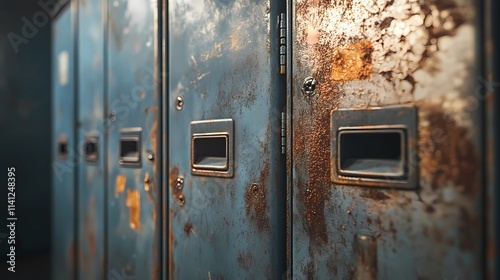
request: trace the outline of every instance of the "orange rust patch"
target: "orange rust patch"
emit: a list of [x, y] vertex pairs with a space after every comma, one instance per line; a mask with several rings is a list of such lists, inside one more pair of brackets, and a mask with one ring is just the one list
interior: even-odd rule
[[193, 226], [192, 225], [189, 221], [189, 220], [185, 223], [184, 227], [184, 231], [188, 237], [189, 237], [193, 230]]
[[150, 179], [149, 174], [150, 173], [146, 172], [144, 178], [144, 189], [147, 193], [150, 189]]
[[115, 197], [118, 197], [119, 194], [124, 192], [126, 184], [127, 179], [125, 175], [117, 175], [115, 185]]
[[372, 74], [371, 56], [373, 49], [371, 42], [367, 40], [352, 43], [344, 48], [339, 48], [334, 50], [331, 56], [331, 66], [330, 77], [333, 82], [343, 82], [357, 80], [363, 80], [369, 78]]
[[430, 125], [420, 128], [419, 144], [421, 163], [421, 168], [422, 176], [428, 179], [432, 189], [437, 189], [451, 183], [459, 188], [458, 190], [469, 195], [474, 195], [479, 191], [478, 176], [477, 178], [479, 164], [476, 152], [476, 148], [469, 137], [467, 128], [458, 126], [455, 120], [449, 116], [445, 115], [441, 106], [436, 105], [422, 107], [422, 111], [426, 112], [426, 118]]
[[[155, 156], [157, 155], [158, 145], [158, 119], [156, 118], [154, 118], [151, 130], [150, 131], [150, 136], [152, 148], [153, 155]], [[153, 163], [153, 173], [156, 174], [157, 170], [157, 164]]]
[[129, 209], [130, 210], [129, 212], [130, 228], [135, 230], [139, 230], [140, 228], [140, 194], [138, 190], [127, 190], [127, 194], [126, 205]]

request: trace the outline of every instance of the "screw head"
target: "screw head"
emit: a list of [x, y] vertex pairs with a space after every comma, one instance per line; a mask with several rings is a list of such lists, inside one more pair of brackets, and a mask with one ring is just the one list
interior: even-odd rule
[[176, 99], [176, 109], [179, 111], [183, 109], [184, 103], [182, 96], [178, 96]]
[[114, 110], [110, 112], [109, 115], [109, 120], [113, 122], [116, 120], [116, 110], [115, 112]]
[[149, 159], [147, 160], [153, 161], [154, 160], [154, 156], [151, 152], [150, 154], [148, 154], [147, 158]]
[[302, 91], [306, 96], [311, 97], [315, 95], [315, 89], [318, 83], [313, 77], [308, 77], [304, 79], [304, 80], [302, 88]]
[[178, 201], [180, 206], [183, 206], [185, 203], [185, 199], [183, 195], [182, 195], [178, 197]]
[[176, 181], [176, 187], [179, 191], [180, 190], [183, 188], [184, 180], [182, 177], [178, 177]]

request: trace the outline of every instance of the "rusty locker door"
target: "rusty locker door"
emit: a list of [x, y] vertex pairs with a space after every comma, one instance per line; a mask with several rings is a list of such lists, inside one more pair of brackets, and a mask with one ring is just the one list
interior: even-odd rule
[[52, 143], [51, 147], [53, 176], [52, 177], [52, 199], [53, 203], [52, 216], [53, 221], [52, 236], [52, 279], [56, 280], [69, 279], [74, 279], [75, 273], [75, 179], [76, 173], [75, 167], [78, 156], [75, 147], [75, 109], [76, 95], [74, 85], [74, 26], [75, 22], [74, 7], [66, 5], [55, 18], [52, 24], [52, 116], [53, 123], [52, 128]]
[[78, 174], [77, 195], [78, 199], [77, 224], [78, 248], [78, 279], [105, 279], [105, 217], [106, 209], [105, 166], [106, 160], [105, 137], [106, 128], [104, 114], [105, 95], [104, 50], [104, 37], [105, 33], [104, 16], [106, 0], [88, 0], [86, 1], [77, 1], [78, 5], [78, 31], [77, 38], [78, 46], [77, 51], [78, 69], [77, 73], [78, 81], [78, 125], [77, 129], [78, 147], [81, 155], [78, 159]]
[[280, 75], [279, 58], [280, 37], [279, 32], [287, 21], [277, 18], [284, 9], [284, 4], [277, 1], [233, 1], [175, 0], [168, 3], [168, 94], [166, 102], [168, 110], [168, 179], [165, 184], [168, 189], [168, 224], [167, 233], [168, 271], [169, 279], [281, 279], [285, 272], [285, 209], [284, 158], [281, 147], [281, 113], [284, 108], [284, 75]]
[[478, 67], [481, 63], [477, 43], [481, 32], [476, 24], [479, 15], [473, 1], [444, 0], [426, 1], [395, 0], [391, 1], [314, 1], [294, 0], [292, 6], [293, 12], [292, 135], [292, 171], [292, 259], [293, 279], [483, 279], [483, 214], [481, 172], [481, 95], [476, 89], [480, 79]]
[[157, 24], [158, 20], [157, 1], [141, 0], [126, 0], [124, 1], [107, 1], [107, 62], [106, 69], [108, 81], [107, 104], [107, 111], [109, 118], [107, 164], [108, 175], [107, 182], [107, 277], [111, 279], [160, 279], [160, 255], [161, 251], [160, 236], [160, 189], [159, 158], [160, 152], [159, 133], [160, 99], [158, 79], [158, 41]]

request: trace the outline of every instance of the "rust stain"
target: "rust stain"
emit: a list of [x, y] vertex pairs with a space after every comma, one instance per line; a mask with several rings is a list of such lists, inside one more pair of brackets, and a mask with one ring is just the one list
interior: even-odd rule
[[334, 49], [330, 59], [331, 63], [330, 79], [334, 82], [342, 82], [368, 79], [372, 74], [371, 56], [373, 49], [371, 42], [367, 40], [364, 40], [352, 43], [343, 48]]
[[[168, 259], [169, 261], [167, 265], [168, 275], [168, 279], [174, 279], [175, 262], [174, 260], [173, 253], [173, 249], [175, 245], [174, 243], [175, 239], [173, 231], [171, 227], [171, 223], [170, 221], [168, 228], [169, 236], [168, 243], [169, 247], [168, 254]], [[170, 220], [172, 220], [172, 216], [173, 216], [171, 211], [169, 211]]]
[[467, 128], [459, 126], [453, 118], [443, 113], [444, 109], [439, 105], [422, 106], [428, 126], [422, 126], [420, 130], [419, 145], [421, 164], [421, 172], [423, 177], [428, 179], [432, 190], [446, 186], [449, 182], [458, 187], [458, 191], [469, 195], [474, 195], [478, 193], [480, 186], [477, 178], [479, 163], [474, 143], [470, 139]]
[[158, 111], [158, 106], [151, 106], [153, 107], [149, 107], [145, 109], [145, 112], [146, 114]]
[[[267, 213], [269, 209], [269, 205], [267, 204], [266, 183], [269, 176], [269, 160], [267, 157], [264, 167], [261, 172], [258, 184], [251, 184], [248, 186], [244, 196], [246, 204], [245, 209], [246, 215], [251, 217], [256, 223], [259, 231], [269, 231], [270, 229], [269, 219]], [[270, 154], [266, 150], [268, 151], [268, 147], [264, 147], [264, 154]], [[254, 210], [252, 213], [252, 209]]]
[[383, 192], [385, 191], [374, 189], [365, 189], [360, 196], [364, 198], [367, 198], [378, 201], [384, 201], [391, 198], [387, 195]]
[[90, 250], [90, 254], [93, 255], [95, 254], [96, 249], [95, 238], [95, 234], [93, 230], [90, 230], [88, 233], [88, 241]]
[[[158, 118], [154, 118], [154, 119], [152, 122], [152, 127], [150, 131], [150, 136], [152, 148], [153, 155], [155, 156], [157, 155], [158, 147]], [[156, 174], [157, 174], [157, 164], [155, 163], [153, 163], [153, 173]]]
[[237, 259], [240, 266], [241, 267], [245, 270], [249, 272], [252, 267], [253, 263], [253, 254], [252, 256], [251, 252], [244, 252], [246, 253], [240, 252]]
[[125, 175], [119, 174], [121, 175], [117, 175], [115, 183], [115, 197], [118, 197], [119, 194], [124, 192], [126, 184], [127, 179]]
[[189, 238], [190, 235], [193, 231], [193, 226], [190, 222], [189, 220], [185, 223], [184, 227], [184, 231]]
[[150, 179], [149, 174], [150, 173], [146, 172], [144, 178], [144, 190], [147, 192], [149, 192], [150, 188]]
[[305, 208], [304, 212], [306, 228], [313, 245], [324, 247], [321, 245], [328, 243], [328, 237], [324, 209], [324, 205], [329, 198], [330, 182], [330, 113], [332, 109], [336, 107], [338, 92], [338, 88], [336, 84], [332, 84], [331, 87], [324, 84], [319, 84], [319, 89], [322, 93], [317, 99], [311, 100], [309, 106], [315, 109], [308, 111], [301, 111], [295, 127], [295, 138], [293, 148], [296, 155], [296, 162], [298, 170], [305, 170], [307, 174], [307, 182], [304, 182], [302, 176], [298, 176], [297, 182], [299, 189], [298, 200], [303, 202]]
[[90, 200], [88, 209], [89, 209], [86, 226], [87, 231], [87, 235], [90, 252], [91, 255], [94, 256], [96, 251], [96, 243], [95, 232], [95, 228], [93, 220], [92, 220], [95, 215], [96, 201], [95, 196], [92, 196]]
[[129, 208], [129, 214], [130, 228], [135, 230], [139, 230], [140, 228], [140, 194], [138, 190], [130, 190], [130, 188], [127, 192], [126, 206]]
[[172, 197], [178, 201], [181, 206], [183, 206], [185, 202], [185, 198], [183, 193], [183, 189], [179, 189], [176, 187], [177, 183], [177, 179], [179, 178], [179, 171], [178, 167], [174, 167], [170, 169], [169, 178], [169, 184], [171, 188], [172, 192]]

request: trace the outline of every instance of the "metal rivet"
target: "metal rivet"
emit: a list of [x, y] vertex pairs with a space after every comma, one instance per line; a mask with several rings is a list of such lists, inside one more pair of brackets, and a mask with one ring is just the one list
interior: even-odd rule
[[176, 99], [176, 109], [179, 111], [183, 109], [184, 103], [182, 96], [178, 96]]
[[185, 200], [184, 196], [179, 196], [178, 200], [180, 205], [181, 205], [181, 206], [185, 204]]
[[123, 160], [119, 160], [119, 163], [120, 165], [124, 163]]
[[114, 110], [110, 112], [109, 115], [109, 120], [113, 122], [116, 120], [116, 110], [115, 112]]
[[304, 80], [302, 88], [302, 91], [306, 96], [311, 97], [315, 95], [315, 90], [317, 83], [317, 81], [312, 77], [308, 77], [304, 79]]
[[347, 214], [349, 214], [350, 216], [351, 212], [350, 209], [349, 211], [348, 209]]
[[251, 188], [254, 195], [257, 195], [259, 190], [258, 189], [258, 184], [252, 184], [252, 187]]
[[147, 157], [149, 161], [153, 161], [154, 160], [154, 156], [151, 152], [150, 155], [149, 153]]
[[176, 187], [179, 191], [180, 190], [183, 188], [184, 180], [182, 177], [178, 177], [176, 181]]

